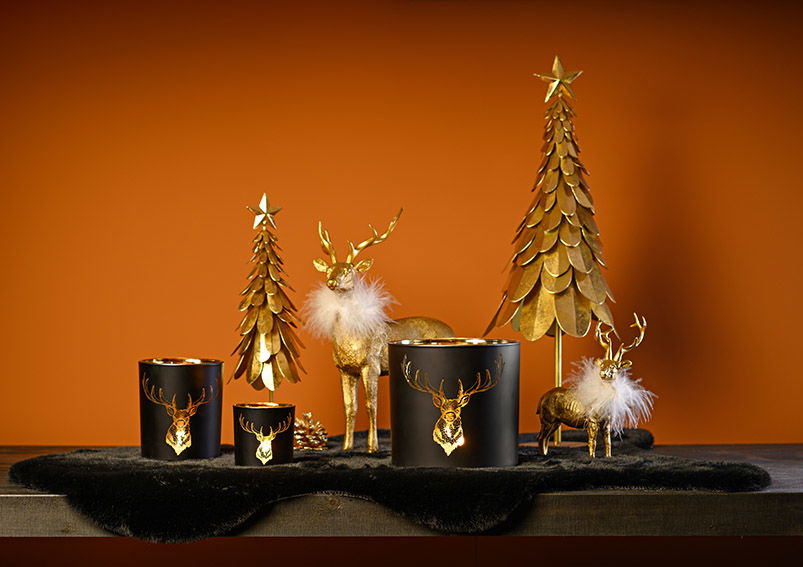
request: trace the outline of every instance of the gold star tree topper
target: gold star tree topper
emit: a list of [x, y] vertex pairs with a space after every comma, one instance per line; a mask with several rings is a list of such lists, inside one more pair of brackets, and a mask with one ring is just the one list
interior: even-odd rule
[[557, 93], [559, 97], [566, 93], [572, 98], [576, 98], [571, 88], [571, 83], [581, 75], [582, 71], [575, 71], [566, 73], [558, 56], [556, 54], [552, 68], [552, 75], [544, 74], [534, 73], [535, 76], [550, 84], [544, 101], [547, 102]]
[[247, 207], [255, 216], [253, 224], [253, 228], [256, 229], [262, 222], [269, 222], [274, 229], [276, 228], [274, 217], [281, 209], [280, 207], [271, 206], [265, 193], [264, 192], [258, 207], [248, 206]]

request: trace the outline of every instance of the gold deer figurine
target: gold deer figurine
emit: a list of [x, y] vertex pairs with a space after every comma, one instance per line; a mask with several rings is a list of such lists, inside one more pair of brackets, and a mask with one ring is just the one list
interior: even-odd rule
[[346, 259], [339, 262], [329, 234], [319, 221], [318, 230], [322, 249], [329, 257], [329, 261], [319, 258], [313, 260], [314, 269], [325, 274], [325, 285], [310, 294], [307, 306], [307, 325], [313, 333], [327, 337], [332, 341], [334, 362], [340, 373], [344, 404], [346, 427], [342, 449], [347, 450], [353, 448], [353, 436], [357, 407], [357, 384], [362, 381], [365, 393], [365, 403], [369, 419], [367, 450], [372, 453], [379, 449], [376, 424], [378, 379], [381, 374], [387, 374], [387, 343], [392, 340], [442, 338], [453, 337], [453, 330], [445, 323], [428, 317], [410, 317], [391, 321], [384, 312], [391, 298], [377, 283], [367, 283], [361, 275], [373, 265], [373, 259], [356, 260], [357, 256], [368, 247], [384, 242], [394, 229], [401, 215], [400, 211], [382, 235], [369, 223], [373, 235], [356, 245], [349, 241]]
[[277, 435], [289, 429], [291, 421], [291, 416], [288, 416], [286, 421], [280, 423], [276, 431], [271, 427], [268, 434], [264, 436], [262, 426], [257, 432], [252, 422], [248, 422], [244, 420], [244, 416], [240, 414], [239, 422], [242, 429], [247, 432], [254, 434], [259, 444], [256, 450], [255, 454], [262, 464], [264, 465], [273, 458], [272, 446], [272, 442]]
[[615, 332], [612, 326], [603, 331], [602, 323], [598, 322], [595, 334], [597, 341], [605, 350], [605, 356], [594, 360], [592, 365], [589, 359], [580, 365], [581, 371], [572, 387], [559, 387], [551, 389], [542, 396], [537, 412], [540, 416], [541, 426], [538, 441], [543, 454], [547, 456], [549, 439], [561, 423], [571, 427], [586, 430], [589, 456], [595, 458], [598, 431], [602, 430], [604, 434], [605, 456], [611, 457], [611, 429], [621, 430], [626, 421], [635, 424], [640, 420], [649, 416], [653, 394], [628, 377], [624, 370], [632, 365], [631, 361], [622, 359], [624, 354], [640, 345], [646, 332], [647, 321], [635, 315], [635, 323], [630, 327], [637, 327], [639, 332], [636, 338], [628, 345], [621, 344], [614, 355], [610, 333]]
[[[174, 451], [177, 456], [190, 447], [192, 443], [190, 427], [190, 418], [195, 415], [199, 407], [215, 400], [220, 390], [216, 391], [214, 396], [207, 399], [206, 389], [205, 387], [197, 400], [193, 400], [189, 392], [187, 407], [183, 409], [176, 408], [176, 395], [174, 394], [170, 402], [165, 400], [163, 389], [159, 388], [155, 395], [155, 386], [151, 386], [148, 380], [143, 374], [142, 387], [147, 399], [154, 403], [165, 407], [168, 415], [172, 418], [172, 422], [166, 433], [165, 441]], [[210, 394], [214, 388], [210, 386]]]
[[448, 457], [455, 449], [465, 444], [465, 440], [462, 425], [461, 411], [469, 402], [472, 395], [489, 390], [497, 384], [504, 368], [504, 362], [501, 355], [495, 364], [495, 374], [493, 378], [490, 369], [485, 369], [485, 379], [479, 371], [473, 384], [469, 389], [464, 389], [462, 381], [458, 378], [458, 390], [456, 398], [448, 398], [444, 392], [442, 379], [438, 391], [432, 387], [427, 372], [421, 377], [420, 370], [416, 369], [414, 375], [410, 376], [412, 364], [405, 355], [402, 365], [402, 372], [409, 386], [416, 390], [430, 394], [434, 405], [440, 410], [441, 414], [433, 430], [433, 441], [442, 447]]

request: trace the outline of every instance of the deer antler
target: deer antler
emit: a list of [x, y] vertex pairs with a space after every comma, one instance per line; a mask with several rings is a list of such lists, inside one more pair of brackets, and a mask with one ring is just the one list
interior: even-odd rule
[[634, 312], [635, 323], [629, 326], [639, 328], [639, 334], [630, 345], [626, 346], [622, 344], [617, 351], [614, 360], [621, 361], [624, 354], [640, 345], [645, 335], [647, 325], [646, 318], [642, 317], [639, 321], [639, 316]]
[[[186, 409], [190, 412], [190, 415], [194, 415], [197, 410], [200, 406], [211, 402], [215, 400], [219, 394], [219, 390], [215, 391], [215, 395], [207, 399], [206, 388], [203, 388], [198, 400], [194, 401], [188, 392], [188, 405]], [[210, 392], [214, 390], [214, 387], [210, 385]]]
[[271, 427], [267, 438], [273, 439], [279, 434], [289, 429], [291, 419], [289, 415], [286, 421], [279, 424], [279, 429], [274, 432], [273, 428]]
[[609, 327], [606, 331], [602, 331], [603, 322], [598, 321], [595, 333], [595, 336], [600, 345], [606, 350], [605, 359], [612, 360], [613, 358], [613, 348], [612, 341], [610, 337], [610, 332], [615, 332], [613, 326], [607, 326]]
[[383, 242], [390, 234], [394, 229], [403, 211], [403, 207], [396, 216], [392, 219], [386, 232], [380, 235], [373, 225], [369, 224], [369, 227], [373, 234], [373, 236], [356, 245], [356, 246], [350, 241], [348, 242], [349, 252], [345, 263], [351, 263], [362, 250], [376, 244]]
[[322, 221], [319, 221], [318, 226], [318, 230], [319, 236], [321, 243], [322, 248], [325, 253], [329, 255], [332, 264], [337, 263], [336, 253], [329, 234], [327, 230], [324, 229], [322, 225]]
[[148, 378], [143, 375], [142, 384], [143, 390], [148, 400], [156, 404], [161, 405], [174, 410], [177, 409], [175, 402], [176, 394], [173, 395], [171, 402], [167, 402], [164, 398], [164, 393], [162, 388], [158, 388], [158, 397], [154, 394], [155, 386], [150, 385]]
[[500, 356], [495, 362], [495, 376], [492, 376], [490, 368], [485, 370], [486, 375], [484, 379], [482, 377], [482, 373], [478, 372], [475, 383], [466, 391], [462, 391], [462, 382], [459, 382], [460, 390], [458, 397], [469, 397], [474, 394], [489, 390], [497, 384], [504, 368], [504, 359]]
[[431, 394], [433, 396], [444, 399], [445, 395], [443, 391], [443, 381], [441, 381], [439, 391], [434, 390], [430, 384], [428, 374], [424, 373], [423, 382], [421, 379], [421, 371], [417, 368], [413, 377], [410, 376], [412, 362], [410, 362], [405, 355], [402, 365], [403, 374], [408, 384], [414, 389], [422, 392]]
[[259, 431], [256, 431], [252, 422], [248, 422], [244, 420], [244, 416], [241, 414], [239, 417], [239, 422], [242, 429], [248, 433], [254, 434], [258, 441], [262, 441], [264, 437], [263, 432], [262, 426]]

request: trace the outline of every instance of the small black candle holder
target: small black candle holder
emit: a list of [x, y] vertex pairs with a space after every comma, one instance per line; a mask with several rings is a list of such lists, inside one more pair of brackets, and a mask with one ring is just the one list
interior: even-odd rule
[[222, 405], [222, 360], [191, 358], [152, 358], [139, 361], [141, 453], [143, 457], [164, 460], [175, 460], [213, 458], [220, 455], [220, 440]]
[[519, 370], [519, 345], [518, 341], [453, 338], [455, 339], [403, 340], [389, 343], [389, 371], [391, 404], [392, 464], [399, 466], [460, 467], [508, 467], [518, 464]]
[[294, 435], [294, 418], [295, 406], [291, 404], [267, 402], [237, 404], [233, 405], [235, 454], [235, 464], [242, 466], [261, 466], [288, 463], [293, 461]]

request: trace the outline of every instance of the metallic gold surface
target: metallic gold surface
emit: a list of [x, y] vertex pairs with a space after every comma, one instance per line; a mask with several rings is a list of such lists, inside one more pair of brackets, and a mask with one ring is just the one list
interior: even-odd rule
[[269, 229], [276, 228], [274, 216], [282, 209], [271, 205], [264, 193], [258, 207], [248, 206], [247, 209], [255, 214], [253, 228], [259, 229], [253, 240], [252, 260], [255, 264], [248, 277], [250, 282], [242, 292], [243, 297], [238, 308], [246, 312], [238, 328], [242, 338], [232, 354], [237, 354], [239, 359], [233, 375], [234, 380], [245, 375], [247, 382], [258, 390], [268, 387], [270, 400], [273, 400], [273, 393], [284, 379], [294, 383], [300, 380], [298, 369], [304, 370], [299, 361], [299, 350], [303, 345], [295, 334], [296, 321], [295, 308], [284, 291], [283, 287], [289, 287], [283, 278], [283, 263], [278, 254], [278, 237]]
[[[551, 74], [534, 74], [550, 84], [544, 102], [552, 101], [545, 114], [543, 157], [533, 189], [535, 195], [516, 234], [510, 276], [497, 311], [484, 333], [509, 323], [528, 340], [535, 341], [546, 335], [555, 336], [555, 384], [558, 389], [562, 383], [562, 334], [583, 338], [588, 332], [593, 319], [613, 326], [613, 317], [606, 303], [608, 299], [613, 300], [600, 268], [605, 267], [598, 228], [594, 220], [594, 206], [584, 175], [589, 173], [579, 160], [580, 149], [577, 142], [573, 120], [575, 114], [565, 95], [575, 99], [571, 84], [583, 71], [566, 72], [560, 60], [556, 55]], [[559, 423], [554, 431], [556, 444], [560, 443]]]
[[[358, 403], [357, 386], [361, 380], [365, 393], [365, 404], [369, 419], [367, 446], [368, 452], [376, 452], [379, 448], [377, 432], [377, 407], [378, 381], [380, 374], [387, 373], [387, 341], [392, 340], [423, 338], [452, 337], [454, 333], [450, 327], [441, 321], [426, 317], [408, 317], [391, 322], [383, 333], [356, 336], [348, 332], [343, 324], [336, 322], [331, 335], [334, 362], [340, 374], [346, 424], [343, 445], [344, 450], [353, 449], [353, 436]], [[359, 253], [371, 246], [384, 242], [395, 228], [403, 211], [401, 208], [399, 212], [390, 222], [387, 230], [381, 234], [369, 223], [372, 236], [356, 245], [348, 241], [348, 253], [344, 262], [339, 261], [329, 233], [323, 226], [322, 222], [318, 222], [318, 232], [322, 248], [329, 259], [316, 258], [312, 261], [315, 269], [324, 274], [327, 287], [344, 299], [353, 291], [355, 279], [373, 265], [373, 260], [367, 259], [355, 262]]]
[[578, 158], [580, 150], [575, 137], [573, 120], [575, 113], [568, 101], [574, 94], [570, 85], [580, 75], [580, 71], [566, 72], [557, 56], [550, 74], [534, 74], [550, 84], [545, 101], [552, 101], [545, 114], [543, 158], [533, 189], [535, 195], [516, 234], [510, 275], [500, 305], [485, 334], [512, 321], [527, 340], [536, 340], [548, 334], [554, 335], [554, 325], [567, 335], [581, 337], [587, 334], [593, 319], [613, 325], [613, 320], [606, 303], [611, 297], [601, 269], [604, 265], [598, 227], [593, 219], [594, 207], [585, 177], [587, 171]]
[[484, 339], [474, 338], [452, 337], [441, 337], [430, 339], [414, 339], [394, 340], [388, 341], [391, 343], [405, 345], [450, 347], [459, 346], [494, 345], [505, 344], [514, 344], [516, 341], [504, 339]]
[[322, 450], [327, 448], [328, 444], [328, 436], [327, 431], [321, 423], [313, 418], [311, 412], [306, 412], [300, 417], [296, 417], [294, 423], [294, 448], [298, 450]]
[[[421, 370], [417, 369], [411, 376], [412, 362], [405, 357], [402, 363], [402, 372], [408, 385], [414, 389], [432, 396], [433, 403], [441, 412], [440, 418], [436, 421], [433, 431], [433, 441], [441, 446], [447, 456], [451, 455], [454, 450], [464, 445], [466, 441], [463, 433], [461, 411], [469, 402], [472, 395], [486, 391], [496, 386], [504, 368], [504, 360], [501, 354], [495, 364], [494, 376], [490, 369], [486, 369], [484, 379], [481, 372], [477, 372], [475, 381], [471, 387], [464, 389], [462, 380], [458, 379], [458, 390], [455, 398], [449, 398], [444, 391], [444, 380], [441, 381], [437, 391], [430, 384], [428, 373], [421, 374]], [[466, 339], [452, 339], [452, 342], [441, 341], [440, 346], [453, 346], [473, 344]], [[437, 342], [430, 342], [416, 341], [411, 344], [434, 344], [438, 346]]]
[[[192, 396], [188, 394], [187, 406], [183, 409], [179, 409], [176, 404], [176, 395], [174, 394], [169, 402], [165, 399], [163, 388], [156, 390], [155, 386], [151, 386], [143, 373], [142, 387], [147, 399], [153, 403], [164, 406], [172, 421], [166, 433], [165, 441], [174, 451], [177, 456], [192, 445], [190, 425], [191, 418], [197, 411], [199, 407], [216, 399], [220, 392], [220, 388], [212, 394], [213, 389], [210, 385], [210, 393], [208, 398], [205, 387], [197, 400], [193, 400]], [[152, 359], [161, 364], [198, 364], [203, 363], [201, 359]]]
[[[545, 101], [548, 102], [551, 98], [557, 94], [559, 101], [564, 93], [574, 98], [576, 98], [571, 88], [571, 84], [583, 71], [577, 71], [566, 73], [558, 56], [554, 59], [551, 75], [534, 73], [534, 76], [538, 77], [549, 84]], [[554, 118], [560, 117], [563, 121], [563, 115], [551, 113], [547, 113]]]
[[[556, 387], [546, 392], [539, 402], [537, 413], [539, 414], [541, 422], [541, 430], [537, 439], [543, 455], [547, 455], [548, 449], [549, 437], [555, 434], [555, 445], [559, 444], [560, 439], [559, 435], [561, 423], [571, 427], [586, 430], [588, 438], [587, 443], [590, 458], [595, 458], [598, 431], [603, 430], [606, 457], [611, 457], [611, 432], [610, 415], [594, 414], [578, 400], [573, 387], [565, 388], [560, 386], [558, 369], [556, 366]], [[624, 354], [640, 345], [643, 340], [647, 326], [646, 319], [635, 314], [635, 323], [630, 327], [636, 327], [639, 332], [635, 339], [628, 345], [621, 343], [615, 354], [610, 334], [616, 330], [609, 325], [603, 330], [604, 323], [598, 321], [594, 337], [605, 350], [605, 357], [594, 360], [599, 369], [600, 377], [604, 380], [609, 381], [614, 379], [618, 370], [630, 367], [631, 361], [622, 359]], [[556, 345], [556, 360], [560, 358]]]
[[150, 359], [144, 359], [139, 362], [157, 364], [169, 366], [174, 365], [192, 365], [215, 364], [221, 364], [222, 360], [212, 359], [188, 358], [154, 358]]
[[[555, 387], [558, 388], [562, 387], [562, 336], [563, 334], [560, 328], [556, 327], [554, 336], [555, 342], [555, 351], [554, 355], [555, 361]], [[554, 442], [555, 446], [559, 446], [562, 442], [560, 424], [554, 431]]]
[[244, 420], [244, 416], [240, 415], [239, 420], [239, 424], [244, 431], [254, 434], [259, 444], [256, 450], [255, 454], [258, 460], [264, 465], [273, 458], [272, 446], [272, 442], [277, 435], [289, 429], [291, 422], [290, 414], [285, 421], [281, 422], [276, 431], [271, 427], [267, 436], [263, 432], [263, 426], [257, 432], [252, 422], [248, 422]]

